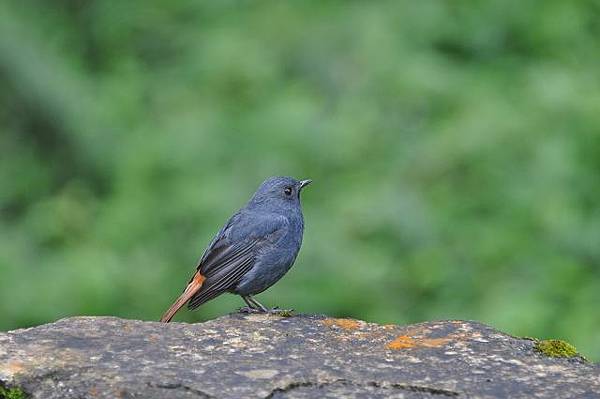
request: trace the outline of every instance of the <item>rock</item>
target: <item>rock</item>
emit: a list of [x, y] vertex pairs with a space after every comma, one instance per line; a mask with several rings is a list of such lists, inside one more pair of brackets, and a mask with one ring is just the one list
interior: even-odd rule
[[300, 315], [291, 317], [234, 314], [200, 324], [146, 322], [108, 317], [76, 317], [33, 328], [0, 333], [0, 384], [17, 392], [18, 388], [34, 398], [335, 398], [339, 397], [404, 398], [448, 397], [600, 397], [600, 366], [586, 362], [581, 358], [549, 358], [534, 350], [534, 340], [513, 337], [476, 322], [454, 321], [431, 322], [407, 326], [369, 324], [363, 321]]

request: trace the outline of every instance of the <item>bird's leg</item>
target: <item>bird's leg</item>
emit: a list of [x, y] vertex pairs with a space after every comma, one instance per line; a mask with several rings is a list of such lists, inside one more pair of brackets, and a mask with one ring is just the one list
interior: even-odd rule
[[263, 312], [266, 313], [274, 314], [286, 317], [290, 317], [294, 310], [292, 309], [281, 309], [277, 306], [271, 309], [269, 309], [264, 306], [257, 301], [257, 300], [250, 296], [248, 296], [248, 300], [251, 302]]
[[239, 312], [244, 313], [257, 313], [262, 312], [262, 309], [257, 308], [256, 306], [251, 300], [250, 296], [247, 296], [241, 295], [242, 299], [244, 300], [247, 305], [247, 306], [240, 308]]
[[248, 294], [247, 298], [250, 303], [257, 309], [258, 309], [262, 312], [265, 313], [269, 312], [269, 309], [268, 309], [264, 306], [261, 304], [255, 299], [249, 295]]
[[250, 295], [240, 295], [247, 305], [247, 306], [241, 308], [238, 310], [242, 313], [266, 313], [273, 314], [285, 317], [291, 316], [294, 310], [292, 309], [289, 310], [279, 309], [279, 307], [275, 307], [271, 309], [266, 308], [265, 306], [260, 303]]
[[241, 295], [243, 296], [241, 296], [242, 298], [248, 306], [248, 307], [252, 308], [256, 308], [255, 307], [252, 302], [251, 303], [248, 296]]

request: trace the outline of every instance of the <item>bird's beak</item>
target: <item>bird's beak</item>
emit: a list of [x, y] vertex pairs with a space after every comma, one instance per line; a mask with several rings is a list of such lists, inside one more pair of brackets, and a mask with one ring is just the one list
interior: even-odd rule
[[310, 179], [304, 179], [306, 180], [301, 180], [300, 183], [300, 189], [302, 189], [306, 186], [312, 183], [312, 180]]

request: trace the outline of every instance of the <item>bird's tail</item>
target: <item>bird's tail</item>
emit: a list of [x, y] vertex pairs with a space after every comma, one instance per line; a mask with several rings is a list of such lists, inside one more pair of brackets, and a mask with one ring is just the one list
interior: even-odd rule
[[176, 313], [185, 303], [189, 301], [191, 297], [195, 295], [201, 288], [206, 278], [199, 272], [197, 272], [193, 277], [184, 291], [181, 295], [165, 313], [161, 318], [160, 321], [166, 323], [170, 322], [173, 317]]

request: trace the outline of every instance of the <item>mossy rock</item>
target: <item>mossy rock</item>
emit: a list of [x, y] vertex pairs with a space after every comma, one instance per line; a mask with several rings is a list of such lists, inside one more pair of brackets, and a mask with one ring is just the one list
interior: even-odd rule
[[567, 342], [561, 340], [555, 339], [551, 339], [547, 340], [541, 340], [537, 341], [534, 347], [535, 350], [549, 357], [562, 358], [568, 358], [575, 357], [579, 355], [575, 347]]
[[29, 397], [28, 396], [24, 391], [19, 388], [6, 388], [1, 385], [0, 386], [0, 399], [26, 399]]

